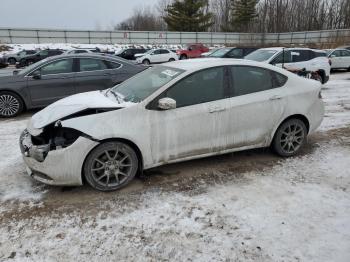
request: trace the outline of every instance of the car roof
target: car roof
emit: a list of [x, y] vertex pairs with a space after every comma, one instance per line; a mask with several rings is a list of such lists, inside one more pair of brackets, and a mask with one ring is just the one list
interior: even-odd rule
[[187, 71], [196, 71], [212, 67], [230, 65], [244, 65], [257, 66], [272, 69], [276, 71], [279, 71], [277, 67], [272, 66], [268, 64], [259, 62], [241, 59], [234, 59], [214, 58], [199, 58], [195, 59], [185, 60], [180, 60], [163, 64], [165, 66], [181, 69]]

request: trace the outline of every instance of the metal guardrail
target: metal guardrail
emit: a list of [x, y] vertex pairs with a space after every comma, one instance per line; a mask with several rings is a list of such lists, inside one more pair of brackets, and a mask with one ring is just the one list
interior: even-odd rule
[[1, 28], [0, 29], [0, 44], [31, 44], [52, 43], [107, 44], [184, 44], [198, 42], [210, 45], [220, 44], [231, 45], [288, 45], [327, 44], [329, 45], [339, 43], [346, 44], [350, 44], [350, 29], [329, 30], [280, 33], [230, 33], [208, 32], [184, 32], [126, 31], [90, 31], [68, 30], [44, 29]]

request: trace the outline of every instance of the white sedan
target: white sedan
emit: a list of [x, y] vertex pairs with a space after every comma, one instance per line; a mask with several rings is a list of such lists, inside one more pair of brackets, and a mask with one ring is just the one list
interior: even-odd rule
[[328, 56], [332, 63], [331, 64], [331, 69], [348, 69], [350, 72], [350, 51], [346, 49], [328, 49], [327, 52]]
[[118, 189], [129, 183], [138, 172], [165, 164], [237, 151], [271, 146], [277, 154], [287, 157], [297, 154], [306, 142], [307, 135], [314, 131], [323, 121], [324, 107], [321, 97], [321, 84], [316, 81], [303, 78], [271, 65], [252, 61], [219, 59], [214, 58], [179, 61], [153, 67], [108, 90], [83, 93], [60, 100], [34, 115], [20, 138], [20, 145], [28, 173], [35, 179], [51, 185], [82, 185], [85, 179], [96, 190], [109, 191]]
[[141, 54], [137, 54], [135, 55], [137, 63], [146, 65], [163, 63], [166, 62], [170, 62], [178, 60], [178, 55], [170, 50], [166, 49], [152, 49], [154, 50], [149, 50], [148, 52]]

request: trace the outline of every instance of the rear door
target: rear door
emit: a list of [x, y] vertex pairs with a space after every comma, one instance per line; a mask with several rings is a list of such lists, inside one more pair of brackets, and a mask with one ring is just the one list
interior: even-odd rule
[[[65, 97], [76, 93], [75, 78], [75, 73], [73, 69], [74, 61], [71, 57], [70, 59], [62, 59], [54, 61], [44, 65], [28, 75], [27, 78], [27, 84], [30, 94], [33, 107], [39, 107], [46, 106], [60, 99]], [[34, 79], [33, 76], [36, 72], [41, 75], [41, 79]]]
[[341, 51], [342, 56], [342, 60], [344, 68], [350, 68], [350, 51], [344, 50]]
[[160, 49], [156, 49], [158, 50], [152, 51], [154, 52], [150, 55], [151, 63], [159, 63], [163, 62], [162, 54]]
[[232, 96], [228, 101], [220, 120], [222, 123], [219, 136], [223, 139], [218, 143], [223, 145], [223, 149], [227, 149], [254, 146], [266, 146], [271, 136], [272, 132], [283, 116], [286, 99], [283, 85], [288, 81], [286, 77], [273, 71], [258, 67], [246, 66], [230, 66], [231, 81], [230, 85], [233, 91]]
[[342, 60], [342, 55], [341, 50], [336, 50], [331, 53], [330, 58], [332, 62], [332, 68], [343, 68], [344, 66]]
[[168, 62], [170, 58], [171, 58], [170, 53], [169, 51], [165, 49], [161, 49], [161, 60], [162, 58], [161, 62]]
[[104, 60], [96, 58], [78, 58], [76, 78], [77, 88], [77, 93], [92, 91], [97, 90], [103, 90], [112, 87], [113, 85], [110, 68], [108, 63]]

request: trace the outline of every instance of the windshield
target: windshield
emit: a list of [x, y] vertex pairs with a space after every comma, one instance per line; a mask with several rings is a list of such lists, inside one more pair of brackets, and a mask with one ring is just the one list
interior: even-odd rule
[[225, 54], [231, 50], [231, 48], [221, 48], [223, 49], [219, 49], [213, 52], [208, 56], [210, 57], [221, 57], [225, 55]]
[[260, 62], [265, 61], [269, 59], [276, 53], [277, 53], [277, 50], [268, 50], [260, 49], [262, 50], [257, 50], [246, 56], [245, 59], [256, 61]]
[[110, 91], [117, 94], [121, 96], [124, 101], [129, 102], [140, 102], [146, 98], [164, 85], [177, 77], [185, 71], [180, 69], [170, 67], [162, 66], [157, 66], [146, 70], [138, 74], [132, 78], [112, 88]]

